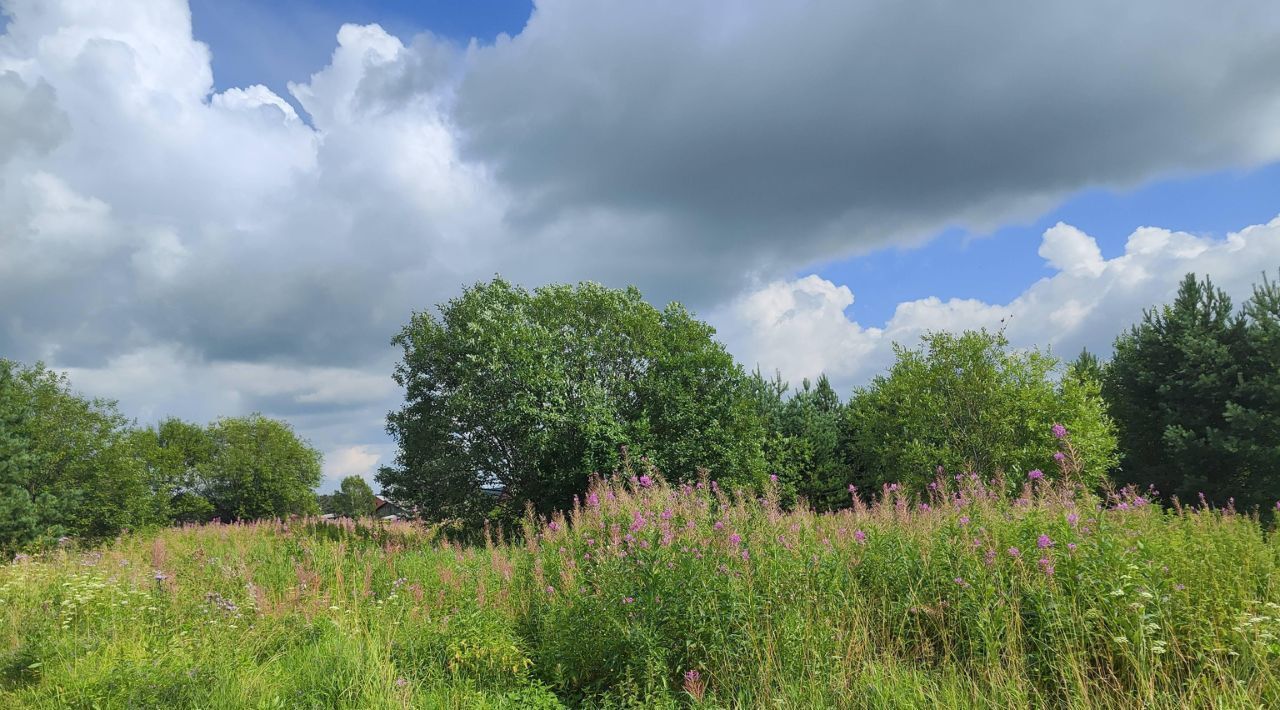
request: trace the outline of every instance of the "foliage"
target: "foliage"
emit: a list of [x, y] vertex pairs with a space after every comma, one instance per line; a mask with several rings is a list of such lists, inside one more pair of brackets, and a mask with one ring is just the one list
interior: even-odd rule
[[1244, 352], [1241, 359], [1241, 377], [1232, 401], [1225, 404], [1225, 417], [1229, 425], [1229, 434], [1222, 446], [1241, 467], [1241, 477], [1245, 483], [1241, 496], [1242, 501], [1267, 506], [1280, 497], [1280, 282], [1264, 278], [1261, 284], [1255, 285], [1252, 297], [1244, 304], [1243, 313], [1246, 322]]
[[130, 432], [135, 455], [142, 463], [168, 522], [206, 522], [216, 517], [232, 520], [311, 514], [319, 510], [313, 490], [321, 478], [320, 453], [296, 435], [288, 423], [256, 414], [245, 417], [219, 419], [205, 427], [171, 417], [152, 427]]
[[988, 480], [1000, 474], [1020, 479], [1032, 470], [1054, 471], [1051, 425], [1059, 422], [1072, 432], [1083, 463], [1082, 482], [1093, 486], [1101, 481], [1116, 460], [1114, 426], [1105, 412], [1097, 383], [1085, 374], [1053, 382], [1057, 360], [1036, 350], [1012, 350], [1002, 333], [993, 334], [983, 330], [954, 335], [946, 332], [927, 333], [919, 350], [895, 345], [896, 361], [888, 373], [874, 378], [871, 384], [856, 391], [847, 408], [845, 422], [850, 458], [858, 467], [858, 480], [863, 487], [873, 487], [898, 478], [918, 488], [930, 480], [938, 466], [947, 471], [973, 471]]
[[765, 432], [764, 449], [767, 470], [778, 476], [784, 499], [790, 501], [793, 495], [802, 497], [818, 510], [830, 510], [847, 504], [845, 489], [851, 476], [851, 471], [843, 456], [842, 420], [844, 415], [844, 406], [825, 375], [821, 375], [815, 385], [805, 378], [800, 388], [784, 401], [784, 397], [789, 387], [776, 372], [773, 380], [766, 380], [758, 371], [753, 374], [751, 385]]
[[255, 414], [245, 417], [220, 419], [208, 426], [210, 457], [203, 466], [199, 466], [202, 494], [212, 506], [214, 515], [224, 520], [247, 520], [317, 513], [319, 509], [313, 490], [321, 480], [321, 454], [298, 437], [287, 423]]
[[360, 517], [372, 515], [376, 508], [375, 496], [370, 486], [361, 476], [347, 476], [341, 481], [339, 490], [331, 494], [318, 496], [321, 511], [343, 517]]
[[172, 417], [163, 420], [154, 427], [133, 429], [130, 435], [135, 454], [142, 462], [164, 518], [172, 523], [206, 522], [214, 516], [213, 505], [202, 495], [203, 485], [202, 467], [206, 467], [213, 456], [213, 443], [206, 428]]
[[40, 515], [57, 517], [69, 535], [93, 539], [109, 537], [127, 528], [145, 527], [165, 522], [159, 513], [144, 471], [131, 446], [128, 421], [117, 410], [114, 401], [84, 398], [73, 391], [67, 378], [40, 365], [25, 367], [5, 360], [9, 383], [2, 394], [5, 409], [26, 411], [14, 424], [15, 435], [26, 442], [24, 447], [35, 462], [28, 467], [24, 486], [35, 507], [56, 506], [56, 511], [40, 511]]
[[523, 541], [461, 548], [421, 526], [356, 521], [207, 525], [125, 537], [99, 550], [54, 552], [0, 568], [0, 707], [369, 707], [555, 708], [560, 707], [1270, 707], [1280, 702], [1280, 538], [1266, 534], [1256, 518], [1203, 506], [1166, 509], [1132, 488], [1101, 499], [1065, 480], [1033, 480], [1011, 495], [963, 476], [941, 478], [924, 498], [899, 489], [834, 514], [779, 510], [775, 486], [763, 498], [731, 496], [710, 482], [670, 487], [661, 481], [595, 480], [580, 506], [561, 514], [527, 520]]
[[[590, 283], [548, 286], [530, 292], [498, 279], [474, 286], [440, 308], [440, 316], [419, 312], [393, 341], [405, 353], [394, 378], [407, 391], [404, 408], [388, 416], [388, 430], [400, 445], [395, 467], [384, 468], [377, 477], [387, 496], [419, 508], [428, 519], [474, 523], [483, 518], [513, 519], [528, 501], [543, 513], [568, 503], [592, 473], [617, 470], [628, 457], [678, 478], [692, 479], [702, 467], [724, 478], [751, 481], [762, 475], [761, 434], [742, 371], [713, 337], [714, 331], [675, 303], [660, 311], [647, 304], [635, 289], [617, 290]], [[483, 489], [498, 487], [504, 494], [495, 502]]]
[[42, 540], [46, 542], [62, 534], [63, 530], [57, 523], [56, 518], [60, 510], [56, 500], [47, 492], [38, 493], [33, 498], [32, 491], [37, 489], [39, 461], [29, 435], [31, 414], [27, 399], [18, 388], [13, 371], [13, 363], [0, 359], [0, 555], [7, 557], [17, 550], [34, 545]]
[[1119, 426], [1125, 456], [1123, 478], [1154, 483], [1161, 491], [1192, 501], [1202, 494], [1223, 503], [1233, 498], [1240, 506], [1270, 505], [1280, 491], [1280, 414], [1280, 288], [1266, 278], [1239, 312], [1233, 312], [1231, 300], [1207, 278], [1202, 281], [1188, 273], [1172, 303], [1145, 311], [1141, 321], [1116, 340], [1114, 357], [1106, 368], [1105, 395]]

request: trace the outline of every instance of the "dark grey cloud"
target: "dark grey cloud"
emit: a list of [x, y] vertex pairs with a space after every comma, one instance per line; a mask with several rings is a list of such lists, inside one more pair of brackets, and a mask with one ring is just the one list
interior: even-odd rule
[[953, 222], [989, 228], [1084, 186], [1133, 184], [1156, 175], [1267, 161], [1280, 150], [1280, 13], [1266, 3], [1137, 2], [989, 3], [905, 3], [894, 0], [603, 4], [552, 0], [541, 3], [523, 33], [509, 42], [473, 50], [455, 111], [468, 157], [488, 163], [519, 198], [519, 212], [536, 224], [588, 205], [627, 212], [659, 211], [685, 222], [680, 241], [713, 241], [715, 250], [776, 259], [783, 244], [792, 261], [825, 257], [919, 234]]

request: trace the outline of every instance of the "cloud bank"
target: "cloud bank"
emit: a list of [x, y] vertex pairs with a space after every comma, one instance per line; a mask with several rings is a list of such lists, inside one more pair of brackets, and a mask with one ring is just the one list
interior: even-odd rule
[[[954, 301], [905, 303], [883, 328], [863, 328], [842, 318], [850, 289], [813, 278], [788, 280], [815, 264], [889, 245], [919, 244], [945, 226], [985, 229], [1038, 214], [1081, 187], [1134, 185], [1158, 176], [1269, 163], [1280, 151], [1280, 16], [1262, 3], [1139, 2], [1120, 11], [1098, 0], [1045, 6], [1008, 1], [920, 8], [897, 2], [653, 2], [606, 6], [584, 0], [542, 0], [519, 35], [462, 46], [429, 34], [396, 38], [377, 25], [337, 27], [330, 62], [288, 86], [294, 104], [259, 84], [215, 91], [208, 47], [193, 38], [190, 12], [184, 0], [0, 0], [8, 21], [0, 38], [0, 354], [69, 369], [84, 390], [119, 397], [125, 410], [145, 419], [170, 414], [199, 418], [257, 410], [289, 418], [329, 455], [331, 476], [372, 466], [387, 452], [381, 418], [395, 403], [387, 340], [410, 315], [497, 271], [526, 284], [585, 279], [640, 286], [653, 301], [680, 299], [715, 318], [740, 356], [801, 374], [829, 368], [850, 382], [866, 374], [890, 340], [930, 325], [986, 322], [1013, 308], [1011, 333], [1043, 315], [1025, 334], [1064, 343], [1155, 298], [1161, 289], [1135, 290], [1137, 262], [1155, 274], [1197, 248], [1254, 271], [1268, 237], [1233, 236], [1223, 243], [1147, 230], [1134, 234], [1123, 262], [1103, 260], [1091, 240], [1063, 225], [1046, 236], [1042, 254], [1060, 273], [1006, 306]], [[814, 342], [803, 352], [784, 352], [785, 333]], [[777, 332], [741, 334], [766, 322]]]

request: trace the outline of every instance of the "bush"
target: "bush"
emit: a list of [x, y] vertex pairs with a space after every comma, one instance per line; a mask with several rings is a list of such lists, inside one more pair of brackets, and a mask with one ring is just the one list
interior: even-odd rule
[[886, 375], [877, 376], [869, 386], [857, 390], [847, 408], [846, 425], [850, 460], [857, 466], [859, 484], [871, 489], [894, 480], [919, 488], [931, 480], [939, 468], [951, 472], [975, 472], [988, 481], [999, 475], [1019, 480], [1035, 469], [1053, 474], [1061, 469], [1054, 459], [1053, 425], [1060, 424], [1073, 433], [1080, 460], [1079, 482], [1092, 487], [1101, 483], [1117, 461], [1114, 425], [1106, 414], [1097, 383], [1083, 374], [1054, 382], [1059, 361], [1041, 352], [1012, 350], [1003, 335], [973, 330], [958, 336], [936, 332], [925, 336], [920, 350], [894, 346], [898, 359]]

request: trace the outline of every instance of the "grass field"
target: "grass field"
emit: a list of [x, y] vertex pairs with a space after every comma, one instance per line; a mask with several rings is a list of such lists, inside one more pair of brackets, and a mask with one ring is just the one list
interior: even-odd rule
[[529, 523], [507, 542], [495, 531], [487, 544], [457, 545], [420, 526], [302, 521], [191, 527], [123, 538], [94, 550], [64, 550], [0, 567], [0, 707], [193, 707], [207, 708], [574, 707], [1280, 707], [1280, 546], [1254, 517], [1199, 506], [1166, 510], [1131, 489], [1103, 499], [1042, 479], [991, 491], [967, 477], [941, 477], [922, 500], [890, 488], [842, 513], [782, 512], [775, 499], [735, 499], [707, 484], [672, 486], [647, 478], [595, 483], [573, 512]]

